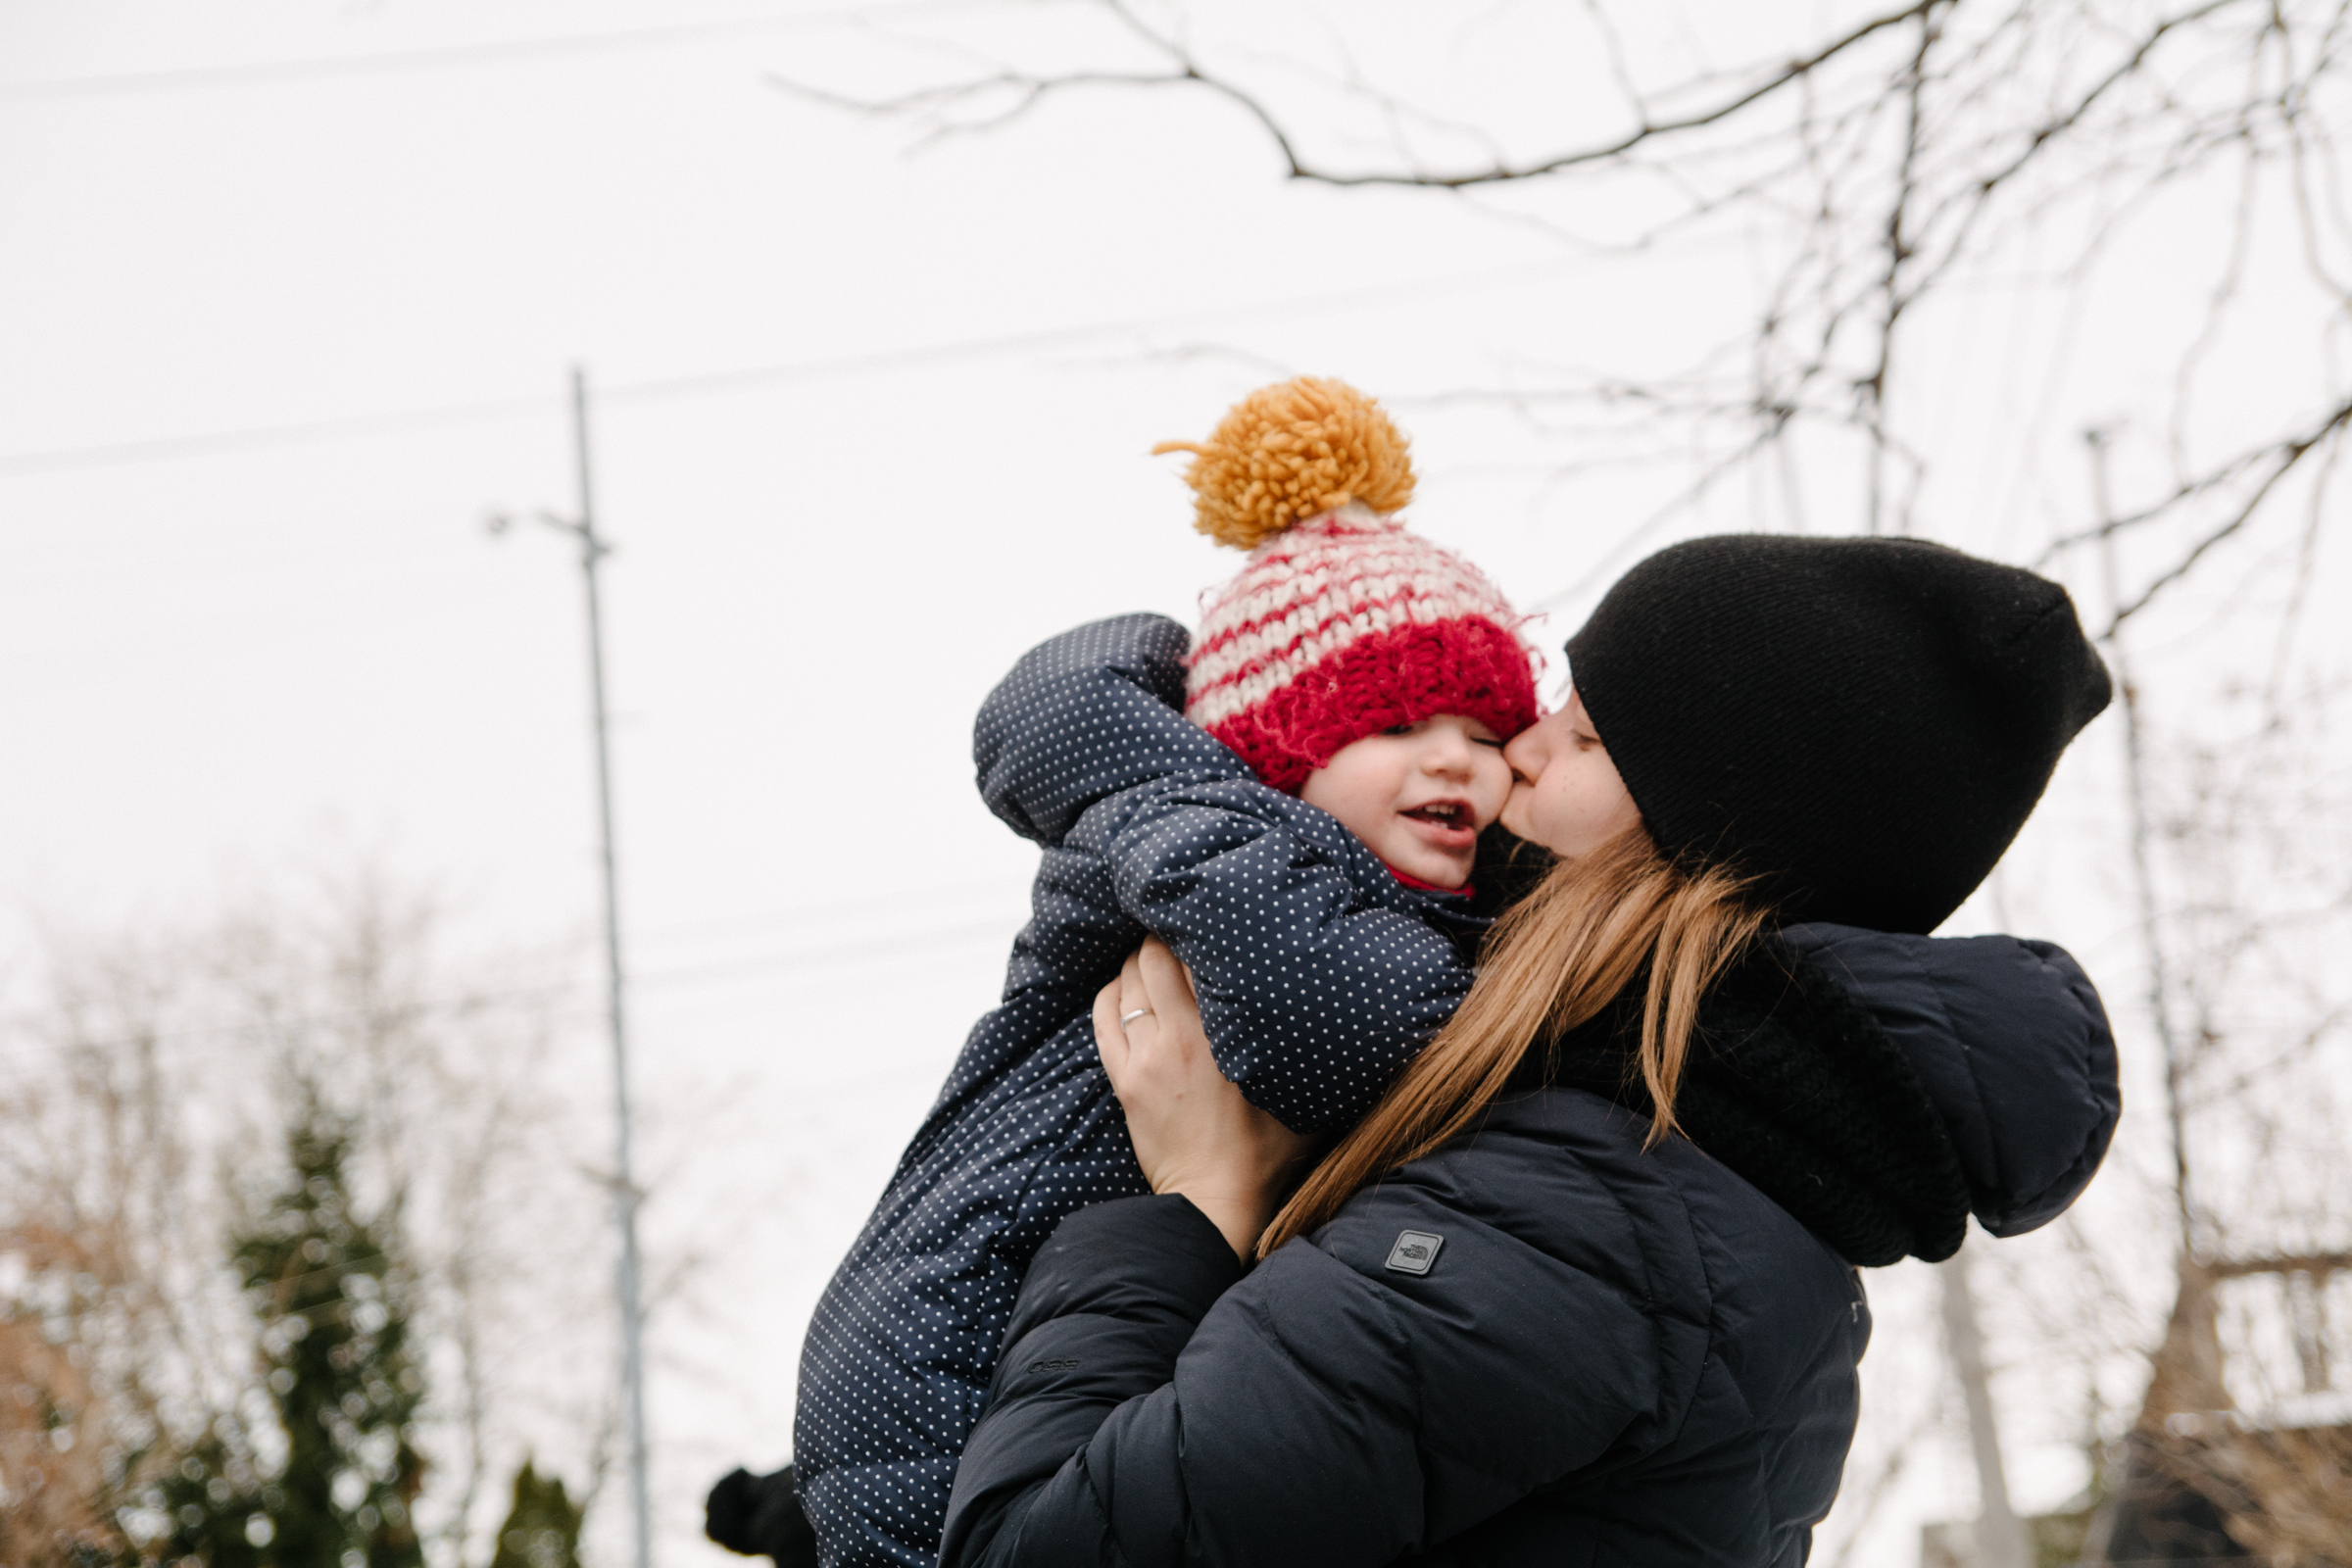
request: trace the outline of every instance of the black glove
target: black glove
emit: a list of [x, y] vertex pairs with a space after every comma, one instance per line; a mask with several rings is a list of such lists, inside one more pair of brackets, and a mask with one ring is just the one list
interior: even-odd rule
[[738, 1554], [769, 1556], [779, 1568], [817, 1568], [818, 1560], [813, 1533], [799, 1502], [793, 1467], [789, 1466], [771, 1474], [758, 1477], [740, 1468], [719, 1479], [708, 1495], [706, 1507], [706, 1536], [714, 1543]]

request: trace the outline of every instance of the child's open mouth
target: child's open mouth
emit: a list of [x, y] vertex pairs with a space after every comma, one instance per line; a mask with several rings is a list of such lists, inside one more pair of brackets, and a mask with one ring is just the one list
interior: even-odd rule
[[1467, 846], [1476, 839], [1476, 815], [1467, 801], [1443, 800], [1426, 803], [1404, 810], [1400, 814], [1424, 826], [1432, 840], [1443, 847], [1457, 848]]

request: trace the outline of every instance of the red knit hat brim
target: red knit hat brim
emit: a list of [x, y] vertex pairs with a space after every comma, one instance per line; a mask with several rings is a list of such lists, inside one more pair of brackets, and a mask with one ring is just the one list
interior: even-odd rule
[[1540, 713], [1528, 653], [1514, 633], [1481, 616], [1398, 626], [1359, 637], [1250, 708], [1208, 728], [1269, 786], [1294, 795], [1346, 745], [1391, 728], [1452, 712], [1476, 720], [1506, 741], [1536, 721]]

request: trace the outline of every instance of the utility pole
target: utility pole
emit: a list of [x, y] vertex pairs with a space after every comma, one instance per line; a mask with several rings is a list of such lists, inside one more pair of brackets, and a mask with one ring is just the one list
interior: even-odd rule
[[[574, 366], [570, 380], [578, 514], [569, 517], [541, 510], [535, 518], [578, 541], [585, 593], [603, 894], [608, 1020], [612, 1063], [615, 1111], [614, 1209], [619, 1242], [616, 1285], [621, 1332], [621, 1377], [634, 1528], [635, 1568], [651, 1568], [650, 1498], [645, 1422], [640, 1267], [636, 1220], [641, 1196], [632, 1173], [632, 1123], [626, 1041], [623, 965], [620, 941], [611, 762], [598, 567], [610, 549], [596, 531], [590, 455], [587, 385], [584, 370]], [[504, 534], [513, 519], [494, 514], [487, 521], [492, 534]]]
[[1979, 1326], [1969, 1284], [1969, 1252], [1965, 1247], [1936, 1267], [1940, 1280], [1947, 1346], [1964, 1397], [1980, 1494], [1980, 1510], [1977, 1522], [1978, 1559], [1983, 1568], [2032, 1568], [2034, 1558], [2028, 1531], [2011, 1506]]

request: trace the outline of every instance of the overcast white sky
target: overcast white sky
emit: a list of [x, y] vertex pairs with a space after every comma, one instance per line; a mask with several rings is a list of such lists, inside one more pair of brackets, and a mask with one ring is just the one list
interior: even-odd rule
[[[1022, 649], [1078, 620], [1139, 608], [1180, 615], [1234, 564], [1190, 531], [1187, 496], [1152, 442], [1199, 435], [1249, 386], [1298, 370], [1341, 375], [1395, 401], [1424, 473], [1417, 525], [1479, 560], [1524, 604], [1563, 595], [1547, 641], [1572, 630], [1659, 489], [1654, 475], [1560, 481], [1547, 448], [1504, 411], [1431, 400], [1545, 363], [1673, 362], [1706, 337], [1723, 254], [1597, 258], [1499, 208], [1287, 184], [1250, 124], [1206, 99], [1071, 100], [1006, 132], [906, 156], [906, 135], [783, 94], [769, 73], [854, 89], [889, 86], [913, 59], [898, 33], [969, 35], [979, 4], [722, 5], [696, 0], [0, 2], [0, 664], [9, 815], [0, 837], [0, 962], [21, 973], [44, 925], [96, 932], [195, 915], [235, 893], [368, 858], [451, 894], [483, 943], [536, 944], [585, 933], [595, 912], [580, 595], [567, 543], [542, 529], [487, 537], [485, 512], [573, 505], [562, 379], [576, 362], [592, 374], [601, 523], [618, 546], [606, 579], [626, 913], [641, 988], [638, 1066], [663, 1187], [647, 1217], [656, 1250], [725, 1228], [695, 1315], [662, 1329], [654, 1401], [665, 1562], [717, 1560], [694, 1541], [702, 1487], [729, 1463], [786, 1456], [791, 1367], [808, 1310], [973, 1017], [992, 1001], [1033, 857], [975, 799], [966, 751], [971, 711]], [[1575, 120], [1593, 62], [1494, 64], [1472, 38], [1452, 65]], [[2034, 480], [1988, 457], [1984, 549], [2039, 543]], [[2049, 322], [1965, 314], [1938, 329], [2008, 365]], [[1747, 520], [1737, 497], [1631, 546]], [[2075, 1484], [2071, 1473], [2019, 1489], [2044, 1504]], [[1415, 46], [1395, 29], [1366, 31], [1372, 54]]]

